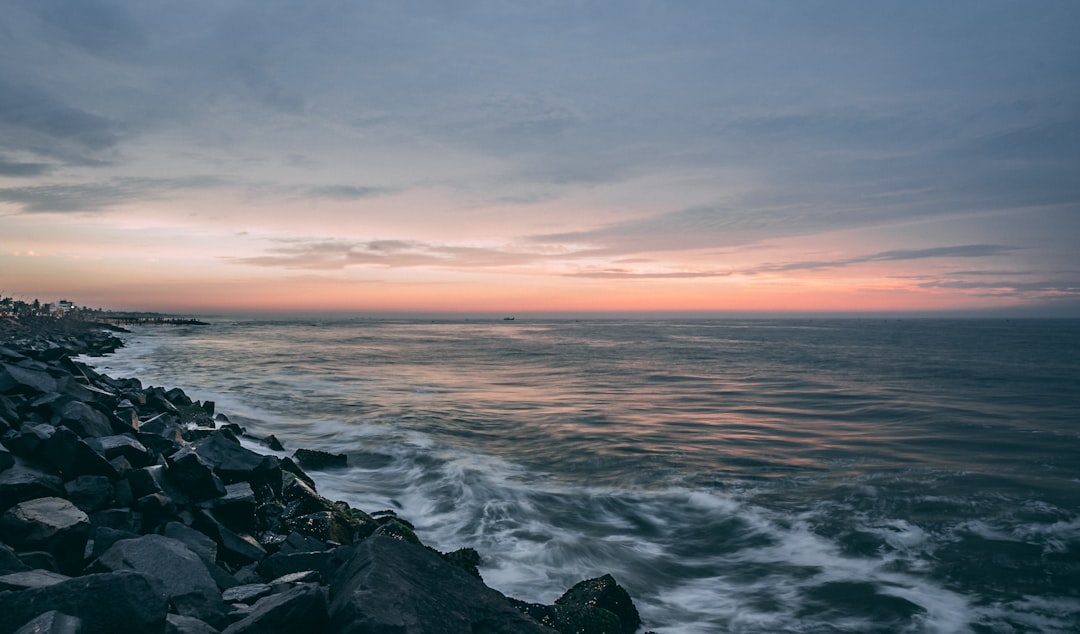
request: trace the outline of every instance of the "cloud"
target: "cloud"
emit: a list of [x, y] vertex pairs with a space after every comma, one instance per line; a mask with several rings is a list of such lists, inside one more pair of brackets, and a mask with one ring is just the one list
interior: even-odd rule
[[100, 212], [119, 205], [162, 197], [176, 191], [211, 188], [222, 184], [218, 178], [211, 176], [190, 176], [175, 179], [131, 178], [118, 178], [96, 183], [57, 184], [4, 188], [0, 188], [0, 202], [13, 203], [21, 207], [21, 212], [26, 214], [47, 213]]
[[363, 199], [385, 195], [396, 191], [390, 188], [347, 185], [317, 185], [313, 186], [300, 186], [292, 189], [302, 191], [306, 197], [325, 198], [343, 201]]
[[863, 263], [895, 261], [906, 261], [939, 258], [976, 258], [1006, 255], [1021, 249], [1012, 246], [985, 244], [975, 244], [915, 249], [892, 250], [837, 260], [802, 261], [774, 264], [764, 264], [747, 271], [747, 273], [767, 273], [806, 270], [817, 270], [829, 268], [840, 268]]
[[52, 171], [53, 165], [47, 163], [16, 161], [9, 161], [0, 156], [0, 176], [19, 177], [29, 177], [40, 176]]
[[297, 269], [335, 270], [358, 266], [389, 268], [431, 267], [461, 269], [494, 268], [527, 264], [542, 259], [542, 254], [494, 248], [436, 244], [418, 241], [400, 240], [349, 241], [343, 240], [281, 240], [282, 245], [271, 249], [264, 255], [242, 258], [227, 257], [223, 259], [236, 264]]

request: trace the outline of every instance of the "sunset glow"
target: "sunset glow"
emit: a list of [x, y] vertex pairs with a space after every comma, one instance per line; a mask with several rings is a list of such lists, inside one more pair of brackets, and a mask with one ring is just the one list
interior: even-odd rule
[[58, 12], [34, 2], [12, 2], [1, 9], [0, 65], [0, 293], [121, 309], [197, 312], [303, 311], [509, 313], [621, 311], [792, 312], [969, 312], [1080, 315], [1080, 142], [1080, 47], [1076, 4], [908, 3], [901, 6], [734, 3], [516, 4], [356, 3], [321, 11], [256, 3], [188, 3], [177, 7], [89, 2]]

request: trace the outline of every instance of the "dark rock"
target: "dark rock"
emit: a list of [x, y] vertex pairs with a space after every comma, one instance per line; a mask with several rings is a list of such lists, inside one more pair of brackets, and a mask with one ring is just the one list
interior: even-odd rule
[[266, 551], [252, 536], [235, 532], [225, 526], [207, 511], [203, 510], [195, 514], [195, 527], [213, 539], [218, 545], [218, 559], [231, 565], [237, 567], [260, 561], [267, 555]]
[[551, 632], [515, 609], [505, 597], [465, 571], [444, 561], [438, 554], [426, 548], [388, 537], [373, 536], [358, 544], [350, 560], [338, 572], [332, 584], [331, 630], [340, 634], [368, 632], [394, 632], [404, 634], [419, 634], [425, 632], [443, 632], [449, 634]]
[[478, 567], [481, 562], [480, 554], [474, 548], [466, 547], [447, 553], [442, 554], [443, 559], [449, 563], [463, 569], [474, 577], [481, 578]]
[[322, 577], [319, 572], [315, 570], [305, 570], [286, 574], [271, 580], [268, 582], [275, 592], [283, 591], [294, 585], [302, 583], [321, 583]]
[[140, 535], [134, 532], [116, 529], [104, 526], [98, 526], [93, 528], [93, 547], [89, 557], [95, 558], [99, 557], [103, 554], [115, 543], [122, 540], [138, 538]]
[[155, 455], [131, 435], [120, 434], [91, 439], [86, 442], [108, 460], [123, 456], [135, 467], [145, 467], [155, 463]]
[[164, 588], [166, 594], [178, 613], [198, 618], [207, 622], [221, 624], [225, 610], [218, 587], [202, 560], [182, 542], [160, 535], [146, 535], [138, 538], [118, 541], [95, 562], [94, 568], [110, 572], [129, 570], [142, 573], [159, 580]]
[[233, 529], [242, 532], [252, 532], [256, 530], [256, 500], [254, 492], [250, 484], [246, 482], [239, 482], [225, 486], [226, 492], [224, 496], [213, 501], [214, 514], [228, 526]]
[[173, 388], [165, 392], [165, 398], [175, 406], [179, 407], [192, 405], [192, 401], [181, 388]]
[[313, 552], [276, 553], [267, 557], [260, 562], [257, 569], [263, 579], [275, 579], [285, 575], [312, 570], [318, 571], [323, 579], [330, 579], [343, 562], [333, 551]]
[[162, 631], [168, 607], [157, 581], [145, 574], [124, 571], [112, 573], [87, 575], [47, 587], [30, 589], [19, 592], [0, 592], [0, 634], [7, 634], [48, 610], [56, 610], [81, 619], [84, 625], [83, 634], [142, 634]]
[[22, 590], [32, 588], [44, 587], [70, 580], [71, 577], [43, 569], [32, 570], [12, 573], [0, 576], [0, 591], [9, 590]]
[[303, 584], [279, 594], [275, 594], [261, 599], [253, 605], [249, 615], [226, 628], [222, 634], [290, 634], [301, 631], [314, 632], [325, 631], [328, 623], [326, 589], [316, 584]]
[[83, 555], [90, 530], [89, 517], [64, 498], [48, 497], [21, 502], [7, 511], [0, 519], [0, 528], [7, 542], [18, 550], [44, 550], [54, 555], [61, 572], [75, 572], [81, 570]]
[[100, 475], [115, 479], [117, 475], [114, 468], [102, 455], [95, 451], [73, 431], [64, 427], [58, 427], [45, 443], [41, 452], [43, 460], [58, 471], [64, 480], [70, 480], [81, 475]]
[[269, 595], [272, 591], [271, 585], [259, 583], [257, 584], [247, 584], [233, 587], [227, 590], [222, 593], [222, 600], [227, 603], [239, 603], [250, 604], [265, 596]]
[[55, 572], [60, 572], [60, 568], [54, 555], [47, 551], [39, 551], [33, 551], [19, 552], [18, 557], [22, 563], [26, 565], [29, 569], [40, 569]]
[[15, 459], [11, 452], [4, 446], [0, 443], [0, 471], [4, 471], [14, 465]]
[[307, 473], [303, 471], [299, 465], [289, 457], [285, 457], [280, 462], [281, 469], [286, 472], [290, 473], [313, 489], [316, 488], [314, 481]]
[[422, 545], [412, 528], [396, 518], [393, 518], [379, 526], [372, 534], [372, 536], [384, 536], [418, 545]]
[[114, 497], [114, 488], [108, 477], [99, 475], [82, 475], [64, 484], [64, 488], [67, 494], [67, 498], [81, 510], [87, 513], [93, 512], [107, 507]]
[[8, 448], [15, 454], [24, 458], [33, 459], [39, 458], [43, 447], [48, 440], [55, 432], [56, 428], [46, 423], [35, 424], [23, 423], [20, 427], [17, 435], [12, 435], [7, 443]]
[[284, 554], [295, 552], [318, 552], [327, 550], [328, 546], [323, 542], [315, 538], [301, 534], [297, 532], [292, 532], [287, 536], [285, 540], [281, 545], [279, 551]]
[[329, 511], [322, 511], [291, 518], [287, 523], [290, 528], [303, 534], [314, 537], [325, 542], [333, 542], [339, 544], [349, 544], [353, 542], [354, 527], [339, 515]]
[[61, 425], [70, 429], [83, 438], [110, 436], [114, 432], [107, 416], [89, 405], [80, 401], [73, 401], [64, 404], [55, 414], [52, 421], [54, 425]]
[[0, 541], [0, 574], [7, 574], [15, 572], [20, 572], [30, 570], [30, 567], [28, 566], [19, 559], [14, 549]]
[[227, 485], [242, 481], [249, 482], [256, 490], [259, 485], [267, 485], [274, 489], [276, 494], [280, 494], [281, 482], [281, 472], [279, 462], [276, 457], [257, 453], [241, 446], [238, 442], [231, 440], [220, 430], [215, 430], [212, 434], [194, 444], [195, 450], [198, 454]]
[[36, 617], [22, 627], [17, 630], [15, 634], [82, 634], [84, 629], [82, 620], [55, 610], [50, 610]]
[[278, 451], [285, 451], [284, 447], [277, 437], [271, 433], [262, 440], [271, 450]]
[[90, 514], [91, 524], [96, 527], [107, 527], [113, 529], [135, 533], [142, 524], [142, 520], [140, 515], [125, 508], [113, 508], [100, 511]]
[[[136, 439], [151, 451], [159, 455], [166, 456], [170, 456], [184, 446], [185, 442], [181, 429], [173, 423], [163, 428], [160, 432], [140, 431], [135, 434]], [[145, 430], [148, 425], [141, 428]]]
[[225, 496], [227, 491], [221, 479], [216, 475], [208, 464], [190, 447], [184, 447], [170, 456], [167, 460], [170, 476], [190, 498], [197, 501]]
[[295, 451], [293, 457], [303, 468], [308, 469], [322, 470], [338, 468], [342, 468], [347, 466], [347, 456], [343, 454], [335, 454], [319, 450], [314, 450], [302, 448]]
[[563, 634], [634, 634], [641, 624], [639, 615], [629, 595], [610, 574], [596, 578], [582, 581], [566, 592], [551, 606], [514, 601], [517, 607], [532, 618], [556, 629]]
[[166, 621], [165, 634], [218, 634], [218, 630], [205, 622], [193, 617], [170, 613], [166, 615]]
[[17, 365], [4, 363], [0, 365], [0, 393], [7, 394], [26, 394], [33, 395], [58, 391], [58, 385], [56, 380], [46, 372], [42, 370], [28, 368]]
[[215, 562], [217, 557], [217, 544], [213, 539], [201, 532], [178, 522], [169, 522], [164, 526], [163, 534], [167, 537], [180, 541], [202, 558], [204, 562]]
[[63, 481], [55, 475], [46, 472], [24, 461], [20, 458], [16, 458], [13, 466], [0, 472], [0, 511], [5, 510], [15, 504], [35, 498], [55, 496], [60, 498], [65, 494]]

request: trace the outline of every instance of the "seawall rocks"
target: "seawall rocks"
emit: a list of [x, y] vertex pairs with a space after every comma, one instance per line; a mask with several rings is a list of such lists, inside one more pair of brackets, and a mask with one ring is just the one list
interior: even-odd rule
[[511, 600], [484, 584], [476, 569], [480, 555], [468, 548], [445, 554], [425, 546], [406, 521], [391, 514], [372, 515], [320, 495], [304, 468], [326, 468], [344, 464], [348, 457], [298, 449], [294, 460], [253, 452], [238, 442], [244, 430], [215, 415], [214, 404], [194, 401], [178, 388], [144, 387], [139, 380], [111, 378], [71, 359], [71, 355], [110, 353], [123, 343], [106, 327], [89, 322], [38, 321], [0, 324], [0, 574], [12, 577], [0, 586], [0, 634], [45, 624], [80, 632], [280, 632], [317, 630], [333, 632], [565, 632], [631, 634], [641, 625], [629, 596], [609, 575], [580, 583], [551, 607]]

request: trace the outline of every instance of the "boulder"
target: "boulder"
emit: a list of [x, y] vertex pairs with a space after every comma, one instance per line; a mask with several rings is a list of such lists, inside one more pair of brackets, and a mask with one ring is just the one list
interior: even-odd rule
[[49, 586], [14, 592], [0, 592], [0, 634], [9, 634], [35, 617], [51, 609], [83, 620], [83, 634], [143, 634], [149, 632], [159, 632], [164, 628], [167, 603], [156, 580], [142, 573], [123, 571], [111, 573], [86, 575]]
[[21, 502], [7, 511], [0, 519], [0, 529], [10, 545], [21, 550], [44, 550], [54, 556], [61, 571], [74, 572], [81, 570], [84, 551], [90, 530], [89, 517], [66, 499], [55, 497], [48, 497]]
[[81, 510], [87, 513], [91, 513], [106, 508], [114, 496], [114, 488], [109, 478], [101, 475], [83, 475], [75, 478], [64, 485], [68, 499]]
[[227, 603], [238, 603], [251, 604], [260, 599], [272, 593], [272, 587], [268, 584], [257, 583], [255, 584], [246, 584], [229, 588], [222, 593], [222, 600]]
[[244, 447], [221, 431], [216, 429], [205, 438], [194, 444], [195, 450], [201, 459], [211, 466], [214, 472], [227, 484], [243, 481], [249, 482], [256, 489], [261, 485], [267, 485], [274, 489], [276, 494], [280, 494], [281, 482], [281, 472], [278, 459], [274, 456], [259, 454]]
[[73, 400], [66, 403], [55, 412], [52, 421], [54, 425], [61, 425], [70, 429], [83, 438], [100, 437], [108, 436], [113, 434], [112, 427], [107, 416], [93, 407], [81, 401]]
[[178, 522], [169, 522], [164, 527], [163, 532], [165, 536], [182, 542], [205, 562], [215, 562], [217, 555], [217, 544], [210, 537], [199, 531]]
[[170, 613], [166, 615], [166, 621], [165, 634], [218, 634], [218, 630], [205, 622], [192, 617]]
[[93, 449], [73, 431], [64, 427], [58, 427], [45, 443], [41, 451], [44, 461], [57, 470], [66, 481], [81, 475], [102, 475], [111, 478], [117, 478], [116, 470], [104, 457]]
[[7, 590], [21, 590], [32, 588], [44, 587], [70, 580], [71, 577], [43, 569], [36, 569], [0, 575], [0, 591]]
[[291, 634], [295, 632], [319, 632], [326, 631], [328, 621], [326, 589], [316, 584], [301, 584], [287, 591], [262, 598], [255, 603], [246, 617], [223, 630], [223, 634]]
[[314, 450], [301, 448], [295, 451], [293, 457], [304, 469], [322, 470], [338, 468], [343, 468], [347, 466], [347, 456], [343, 454], [335, 454], [319, 450]]
[[226, 489], [221, 479], [216, 475], [208, 464], [190, 447], [183, 447], [168, 458], [169, 475], [178, 485], [184, 493], [192, 499], [198, 501], [216, 498], [226, 495]]
[[89, 445], [109, 460], [122, 456], [127, 459], [129, 463], [135, 467], [145, 467], [155, 463], [155, 455], [133, 436], [126, 434], [118, 434], [87, 440]]
[[394, 632], [402, 634], [417, 634], [436, 631], [448, 634], [469, 634], [480, 631], [492, 634], [506, 633], [551, 632], [513, 607], [507, 598], [464, 570], [446, 562], [436, 553], [424, 547], [386, 536], [372, 536], [357, 544], [350, 560], [337, 573], [332, 584], [330, 612], [331, 631], [341, 634], [358, 634], [362, 632]]
[[261, 561], [267, 554], [266, 550], [250, 535], [236, 532], [225, 526], [206, 510], [202, 510], [194, 514], [194, 527], [213, 539], [218, 544], [218, 559], [234, 567], [238, 567]]
[[7, 394], [22, 394], [35, 395], [43, 393], [54, 393], [58, 391], [57, 381], [47, 372], [42, 370], [23, 367], [18, 365], [3, 363], [0, 367], [0, 393]]
[[160, 581], [168, 598], [179, 614], [195, 617], [212, 624], [222, 624], [225, 610], [218, 587], [201, 558], [182, 542], [162, 535], [151, 534], [134, 539], [121, 540], [112, 545], [94, 564], [95, 569], [105, 572], [128, 570], [143, 573]]
[[0, 541], [0, 574], [5, 574], [30, 570], [29, 566], [22, 562], [13, 548]]
[[235, 530], [243, 532], [254, 532], [256, 528], [256, 499], [255, 494], [250, 484], [246, 482], [239, 482], [225, 486], [225, 495], [213, 501], [214, 514], [226, 524]]
[[14, 634], [82, 634], [84, 629], [82, 620], [55, 610], [51, 610], [36, 617], [18, 630]]
[[36, 498], [53, 496], [62, 497], [65, 493], [63, 481], [55, 475], [45, 471], [20, 458], [16, 458], [12, 467], [0, 472], [0, 511], [5, 510], [11, 506], [20, 502]]
[[534, 619], [554, 628], [562, 634], [634, 634], [641, 625], [640, 617], [628, 593], [615, 580], [610, 574], [580, 582], [557, 599], [554, 605], [532, 604], [516, 600], [511, 600], [517, 608]]

